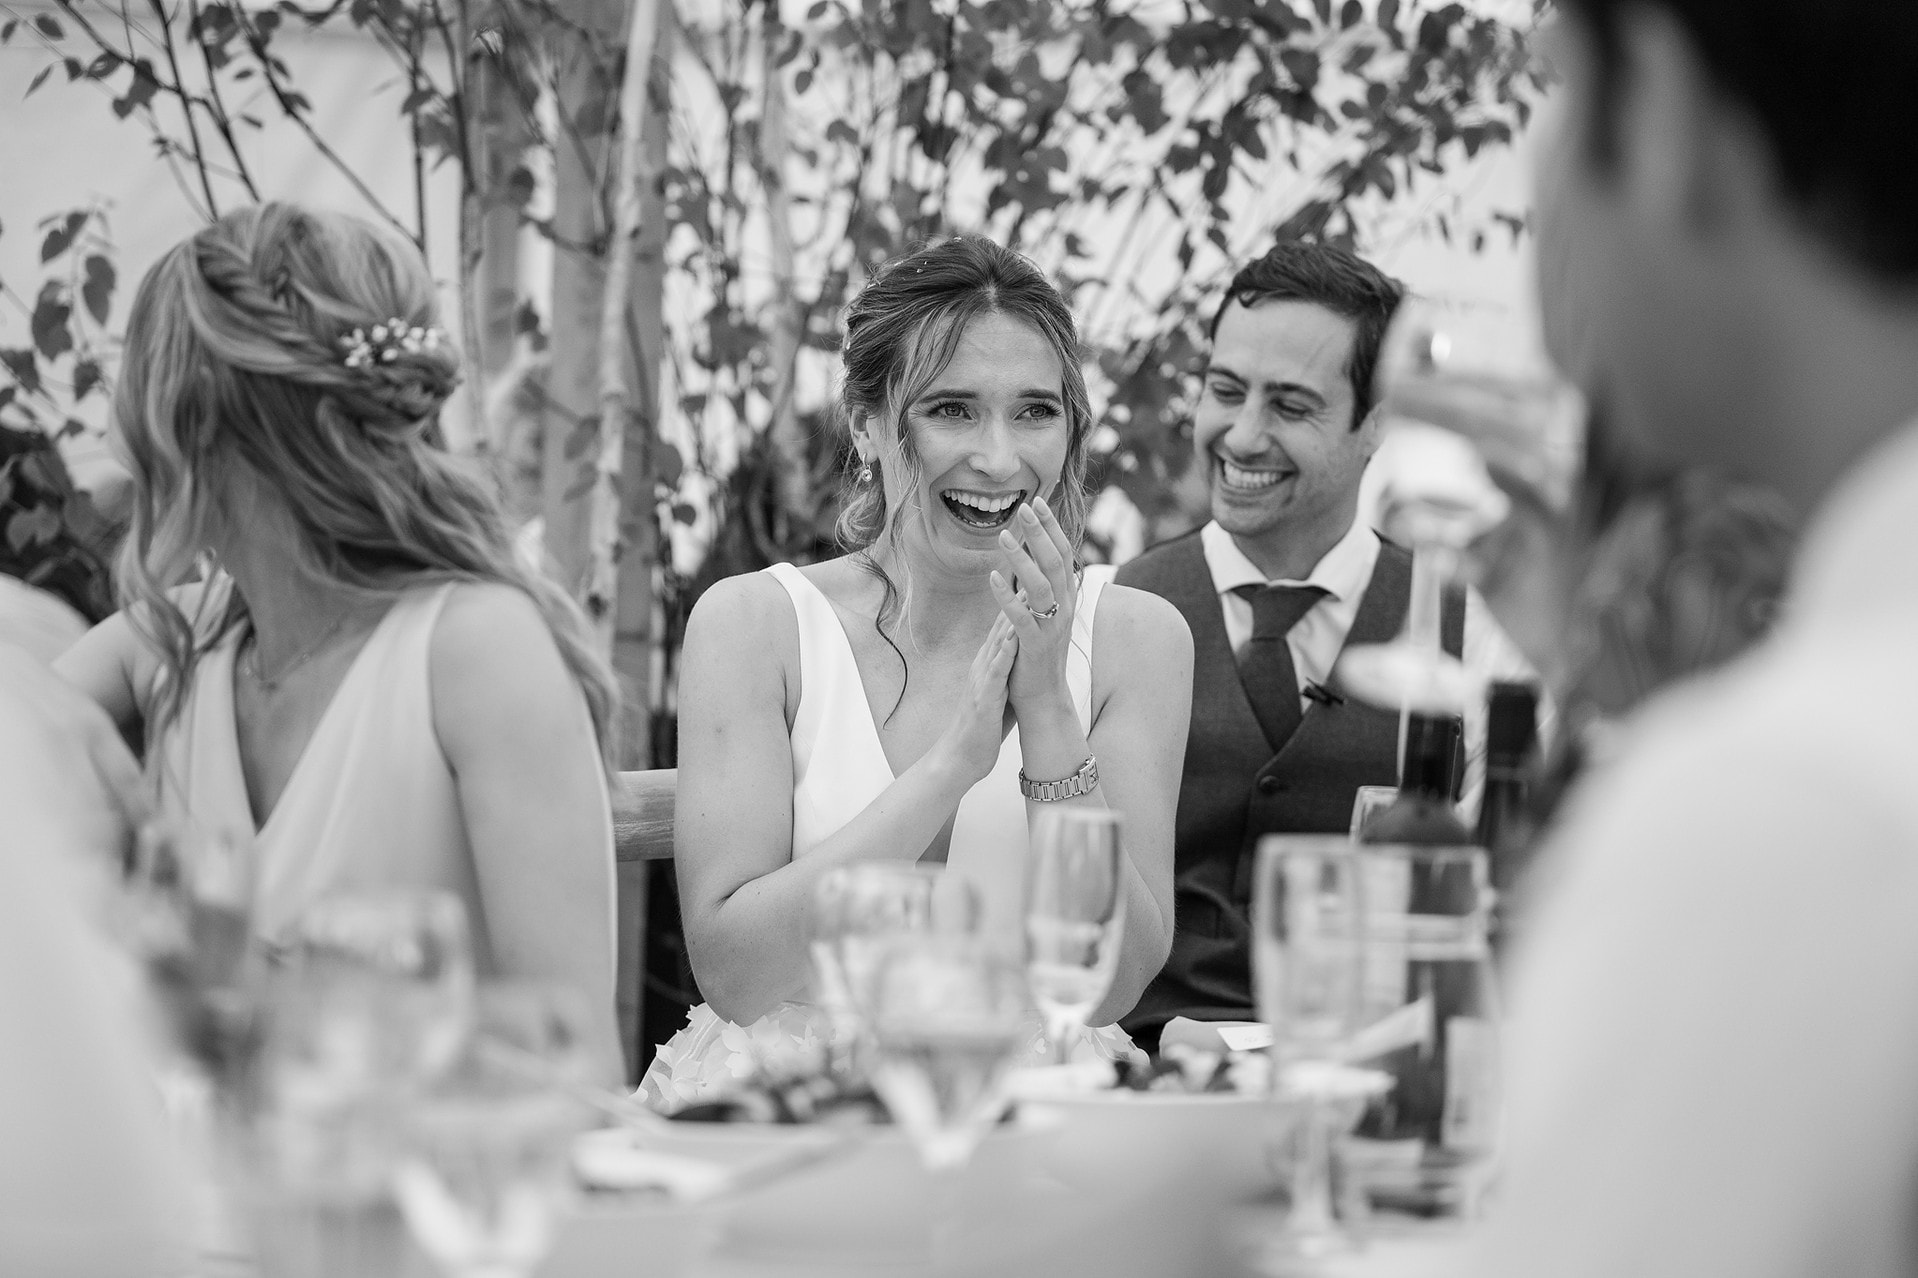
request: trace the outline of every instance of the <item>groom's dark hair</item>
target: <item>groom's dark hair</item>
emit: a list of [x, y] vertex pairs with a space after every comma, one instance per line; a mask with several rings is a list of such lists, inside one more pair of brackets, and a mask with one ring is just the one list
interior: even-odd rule
[[1272, 301], [1301, 301], [1319, 305], [1354, 323], [1356, 330], [1346, 369], [1354, 394], [1353, 430], [1362, 424], [1374, 405], [1374, 374], [1385, 334], [1405, 294], [1404, 285], [1350, 251], [1316, 242], [1291, 240], [1279, 242], [1262, 257], [1242, 267], [1233, 278], [1208, 330], [1208, 341], [1214, 341], [1224, 313], [1235, 303], [1248, 309]]

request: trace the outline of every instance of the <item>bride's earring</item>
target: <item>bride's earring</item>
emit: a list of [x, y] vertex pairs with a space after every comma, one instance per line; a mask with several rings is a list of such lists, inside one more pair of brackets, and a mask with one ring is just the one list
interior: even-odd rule
[[873, 470], [870, 462], [865, 462], [857, 473], [856, 479], [858, 483], [862, 485], [871, 483], [873, 479]]

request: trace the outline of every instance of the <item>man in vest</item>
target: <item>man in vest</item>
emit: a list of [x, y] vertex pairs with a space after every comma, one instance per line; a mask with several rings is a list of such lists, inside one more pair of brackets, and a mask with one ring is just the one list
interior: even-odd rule
[[[1116, 580], [1169, 598], [1184, 613], [1195, 642], [1193, 710], [1176, 821], [1176, 933], [1167, 965], [1123, 1024], [1143, 1046], [1153, 1047], [1169, 1019], [1216, 1021], [1252, 1018], [1249, 904], [1256, 842], [1266, 832], [1342, 832], [1348, 830], [1357, 789], [1363, 785], [1397, 785], [1398, 716], [1342, 694], [1333, 668], [1346, 645], [1388, 642], [1402, 629], [1410, 594], [1411, 556], [1358, 519], [1360, 483], [1381, 435], [1371, 384], [1382, 340], [1404, 291], [1399, 283], [1351, 253], [1319, 245], [1284, 242], [1236, 274], [1211, 328], [1212, 349], [1194, 421], [1196, 463], [1205, 469], [1213, 519], [1198, 531], [1155, 547], [1121, 568]], [[1487, 678], [1531, 678], [1530, 669], [1474, 596], [1453, 596], [1445, 608], [1441, 632], [1446, 648]], [[1468, 717], [1468, 752], [1482, 749], [1482, 723]]]

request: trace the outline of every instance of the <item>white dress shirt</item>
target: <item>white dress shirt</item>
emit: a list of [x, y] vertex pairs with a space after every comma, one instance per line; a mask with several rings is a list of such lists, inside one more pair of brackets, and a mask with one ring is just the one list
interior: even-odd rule
[[1794, 1278], [1826, 1274], [1882, 1278], [1918, 1273], [1918, 800], [1918, 423], [1854, 470], [1814, 522], [1795, 565], [1790, 605], [1773, 638], [1723, 672], [1663, 696], [1627, 727], [1615, 758], [1580, 788], [1542, 866], [1538, 906], [1517, 970], [1509, 1037], [1508, 1155], [1491, 1223], [1467, 1272], [1478, 1278]]
[[[1199, 536], [1221, 605], [1226, 635], [1236, 657], [1253, 633], [1252, 605], [1237, 592], [1247, 585], [1314, 585], [1327, 593], [1286, 635], [1305, 709], [1304, 689], [1327, 682], [1353, 625], [1380, 552], [1381, 538], [1360, 520], [1319, 561], [1304, 580], [1268, 579], [1227, 532], [1216, 521], [1205, 524]], [[1468, 590], [1461, 661], [1476, 679], [1539, 682], [1535, 670], [1497, 624], [1476, 592]], [[1484, 704], [1467, 704], [1464, 719], [1467, 764], [1461, 806], [1474, 811], [1482, 781], [1487, 711]], [[1542, 731], [1549, 711], [1541, 707]]]

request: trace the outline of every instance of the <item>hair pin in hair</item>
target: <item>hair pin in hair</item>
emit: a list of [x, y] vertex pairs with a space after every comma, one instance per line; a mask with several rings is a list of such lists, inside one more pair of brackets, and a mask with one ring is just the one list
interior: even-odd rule
[[447, 338], [440, 326], [409, 325], [404, 319], [394, 318], [372, 326], [370, 330], [356, 328], [341, 338], [340, 343], [346, 352], [344, 363], [349, 368], [360, 369], [379, 363], [392, 363], [401, 353], [414, 354], [438, 349]]

